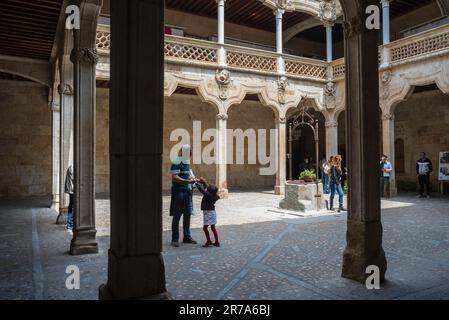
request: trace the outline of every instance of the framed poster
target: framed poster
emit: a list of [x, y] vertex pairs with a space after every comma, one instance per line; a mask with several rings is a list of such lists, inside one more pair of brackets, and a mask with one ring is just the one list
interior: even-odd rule
[[440, 152], [439, 159], [439, 181], [449, 181], [449, 151], [445, 151], [447, 152]]

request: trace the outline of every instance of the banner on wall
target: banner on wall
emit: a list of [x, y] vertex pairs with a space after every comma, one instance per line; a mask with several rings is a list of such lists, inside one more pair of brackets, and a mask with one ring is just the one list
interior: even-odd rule
[[449, 151], [444, 151], [446, 152], [440, 152], [439, 159], [439, 181], [449, 181]]

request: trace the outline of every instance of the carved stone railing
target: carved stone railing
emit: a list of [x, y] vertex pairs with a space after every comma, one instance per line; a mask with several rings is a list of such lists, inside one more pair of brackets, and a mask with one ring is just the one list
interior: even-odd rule
[[419, 33], [415, 35], [398, 40], [391, 43], [386, 46], [389, 52], [390, 60], [392, 64], [405, 61], [403, 60], [414, 60], [419, 57], [434, 53], [438, 53], [443, 50], [449, 49], [449, 25], [446, 25]]
[[277, 55], [272, 52], [258, 49], [239, 47], [241, 46], [227, 45], [225, 46], [226, 52], [226, 62], [227, 66], [231, 69], [242, 71], [246, 71], [250, 70], [253, 72], [271, 73], [275, 74], [277, 71]]
[[105, 52], [109, 52], [110, 48], [110, 30], [109, 26], [102, 25], [98, 25], [97, 29], [96, 40], [96, 44], [97, 50]]
[[[449, 53], [449, 26], [446, 25], [395, 41], [385, 46], [388, 57], [388, 67], [394, 67], [395, 65], [413, 62], [420, 59], [425, 59], [434, 55]], [[166, 35], [164, 48], [165, 58], [167, 62], [190, 65], [195, 65], [213, 68], [218, 68], [218, 54], [219, 46], [216, 42]], [[279, 75], [279, 56], [275, 52], [232, 45], [225, 45], [226, 53], [226, 64], [229, 69], [244, 72]], [[332, 79], [341, 80], [345, 75], [345, 66], [344, 59], [338, 59], [329, 64], [323, 61], [288, 55], [282, 55], [284, 60], [285, 72], [288, 77], [302, 78], [324, 82], [332, 72]], [[96, 42], [99, 52], [107, 53], [110, 48], [110, 35], [109, 26], [98, 25]], [[384, 46], [379, 46], [379, 61], [383, 62]]]
[[332, 70], [333, 78], [336, 79], [340, 79], [344, 78], [345, 74], [345, 63], [344, 58], [342, 58], [332, 62]]
[[327, 71], [328, 65], [326, 62], [317, 60], [293, 56], [284, 56], [285, 62], [285, 71], [287, 76], [291, 77], [310, 78], [318, 80], [325, 80], [327, 76]]
[[[165, 60], [170, 63], [199, 66], [207, 68], [218, 68], [218, 53], [220, 46], [215, 42], [170, 35], [166, 35], [164, 48]], [[236, 71], [262, 74], [279, 75], [279, 55], [271, 51], [257, 49], [225, 44], [224, 48], [226, 53], [226, 65], [228, 69]], [[285, 74], [290, 77], [302, 78], [307, 79], [324, 82], [326, 79], [328, 64], [323, 61], [288, 55], [283, 55], [285, 70]], [[104, 54], [108, 53], [110, 49], [110, 35], [109, 26], [101, 26], [98, 27], [96, 42], [98, 51]]]
[[217, 55], [218, 45], [215, 43], [207, 41], [176, 36], [170, 36], [166, 35], [165, 38], [164, 52], [166, 61], [181, 63], [209, 65], [217, 65]]
[[[379, 47], [379, 59], [380, 65], [383, 60], [384, 48], [385, 46], [387, 48], [388, 60], [387, 66], [381, 65], [381, 68], [389, 67], [389, 68], [408, 63], [413, 63], [418, 61], [421, 59], [427, 59], [436, 55], [449, 54], [449, 25], [442, 26], [432, 29], [392, 42], [388, 45]], [[333, 76], [335, 80], [343, 79], [345, 75], [345, 69], [344, 58], [333, 61], [332, 64]]]

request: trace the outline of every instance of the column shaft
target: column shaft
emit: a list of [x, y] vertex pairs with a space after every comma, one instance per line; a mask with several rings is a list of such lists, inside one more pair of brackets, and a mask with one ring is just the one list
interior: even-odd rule
[[100, 287], [100, 299], [164, 299], [168, 297], [165, 284], [165, 269], [162, 254], [162, 158], [163, 146], [164, 84], [164, 0], [135, 0], [131, 1], [111, 0], [111, 28], [114, 32], [114, 40], [111, 44], [111, 75], [110, 102], [110, 157], [111, 179], [110, 189], [111, 209], [111, 240], [108, 255], [108, 279], [106, 284]]
[[277, 140], [278, 145], [277, 149], [278, 151], [277, 162], [276, 183], [275, 190], [275, 194], [280, 195], [285, 195], [286, 169], [286, 122], [284, 118], [276, 121], [276, 127], [278, 134], [278, 142]]
[[338, 154], [338, 122], [336, 121], [330, 121], [325, 123], [326, 145], [326, 155], [327, 159]]
[[331, 25], [327, 25], [326, 27], [325, 25], [326, 31], [326, 36], [327, 62], [332, 62], [333, 60], [333, 38], [332, 31], [333, 27]]
[[228, 194], [227, 177], [227, 120], [228, 116], [224, 114], [219, 114], [216, 121], [217, 135], [218, 135], [217, 140], [216, 150], [217, 154], [216, 159], [216, 184], [219, 189], [219, 193], [221, 197], [226, 198]]
[[226, 52], [224, 47], [225, 39], [225, 30], [224, 26], [225, 22], [225, 4], [226, 0], [217, 0], [218, 27], [218, 42], [220, 46], [218, 50], [218, 61], [219, 65], [223, 67], [226, 66]]
[[51, 208], [59, 212], [60, 196], [60, 191], [59, 187], [60, 179], [60, 123], [61, 117], [59, 99], [59, 95], [56, 91], [53, 94], [53, 101], [51, 102], [52, 118], [52, 195]]
[[383, 46], [384, 44], [383, 51], [383, 65], [386, 66], [389, 64], [390, 57], [389, 56], [389, 51], [387, 47], [386, 47], [390, 42], [390, 0], [381, 0], [382, 8], [382, 15], [383, 21], [382, 19], [383, 27]]
[[[384, 280], [386, 269], [386, 260], [382, 245], [382, 232], [379, 181], [379, 152], [380, 148], [379, 115], [378, 51], [371, 49], [378, 47], [378, 30], [368, 30], [363, 27], [365, 16], [354, 10], [354, 17], [346, 16], [345, 35], [346, 90], [346, 112], [347, 154], [349, 192], [348, 201], [347, 244], [343, 257], [342, 276], [348, 278], [362, 282], [367, 278], [366, 268], [371, 265], [378, 266], [380, 273], [380, 281]], [[361, 9], [373, 4], [374, 0], [359, 0], [358, 5]]]
[[96, 63], [98, 59], [95, 43], [96, 26], [102, 0], [82, 0], [80, 6], [81, 26], [80, 30], [74, 30], [74, 46], [71, 56], [74, 73], [74, 190], [75, 197], [74, 210], [74, 221], [73, 238], [71, 242], [70, 253], [74, 255], [99, 252], [96, 239], [95, 218], [95, 130], [96, 90]]
[[283, 40], [282, 35], [283, 29], [282, 31], [283, 26], [282, 21], [285, 10], [281, 9], [282, 8], [278, 8], [275, 10], [276, 22], [276, 51], [279, 56], [278, 59], [278, 73], [282, 75], [286, 74], [285, 73], [285, 65], [284, 60], [282, 56], [283, 52]]
[[395, 149], [394, 126], [394, 115], [389, 114], [383, 115], [382, 124], [383, 148], [383, 153], [389, 157], [389, 161], [391, 162], [393, 169], [390, 176], [390, 196], [396, 196], [397, 192], [395, 174]]

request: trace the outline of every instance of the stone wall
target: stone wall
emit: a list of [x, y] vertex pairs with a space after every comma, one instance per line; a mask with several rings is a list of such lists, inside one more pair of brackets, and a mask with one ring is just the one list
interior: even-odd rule
[[[253, 101], [245, 100], [239, 105], [235, 105], [230, 108], [228, 112], [228, 129], [240, 129], [244, 131], [248, 129], [253, 129], [257, 132], [258, 128], [267, 130], [265, 143], [267, 157], [269, 153], [270, 148], [269, 129], [275, 129], [275, 113], [269, 108], [264, 106], [258, 101]], [[245, 164], [230, 164], [227, 168], [227, 179], [229, 191], [233, 188], [274, 188], [276, 175], [260, 175], [258, 170], [262, 167], [257, 156], [257, 164], [248, 164], [248, 146], [246, 141], [244, 154]], [[234, 160], [236, 155], [236, 144], [234, 141]], [[265, 142], [257, 140], [258, 144]]]
[[95, 182], [95, 188], [97, 194], [109, 193], [109, 89], [97, 88], [96, 99], [97, 104], [96, 109], [96, 153]]
[[33, 82], [0, 80], [0, 108], [1, 112], [0, 123], [0, 198], [18, 198], [38, 196], [51, 196], [52, 156], [52, 114], [47, 102], [48, 98], [48, 89], [44, 86]]
[[412, 95], [408, 100], [400, 103], [395, 110], [395, 139], [402, 139], [404, 142], [404, 173], [396, 173], [398, 188], [411, 190], [416, 187], [417, 181], [415, 166], [417, 160], [420, 152], [425, 151], [433, 163], [434, 167], [434, 171], [431, 177], [432, 187], [437, 191], [438, 185], [438, 159], [440, 151], [449, 151], [449, 96], [444, 94], [440, 91], [431, 91]]

